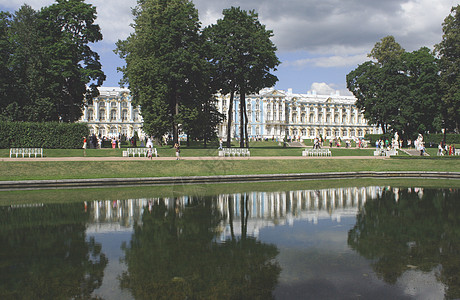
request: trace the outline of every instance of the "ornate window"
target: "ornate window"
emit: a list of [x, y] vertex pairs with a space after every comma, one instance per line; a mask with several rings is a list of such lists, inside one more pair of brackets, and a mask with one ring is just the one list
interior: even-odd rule
[[128, 112], [125, 108], [122, 112], [122, 121], [124, 122], [128, 120]]
[[110, 121], [116, 121], [117, 117], [116, 118], [117, 113], [116, 109], [112, 109], [110, 112]]
[[87, 114], [88, 114], [87, 119], [88, 117], [88, 121], [93, 121], [94, 117], [94, 114], [93, 109], [88, 109]]
[[106, 118], [106, 114], [105, 109], [100, 109], [99, 112], [99, 117], [100, 121], [105, 121]]

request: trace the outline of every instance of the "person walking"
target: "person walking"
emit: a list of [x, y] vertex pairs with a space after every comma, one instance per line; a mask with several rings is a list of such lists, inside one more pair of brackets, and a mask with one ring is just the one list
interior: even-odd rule
[[152, 160], [153, 154], [153, 150], [151, 145], [149, 145], [149, 147], [147, 151], [147, 155], [149, 159], [150, 157], [150, 160]]
[[84, 151], [84, 156], [86, 156], [87, 142], [87, 140], [85, 136], [83, 138], [83, 147], [82, 147]]
[[179, 160], [180, 158], [180, 145], [177, 143], [175, 143], [174, 147], [176, 150], [176, 160]]

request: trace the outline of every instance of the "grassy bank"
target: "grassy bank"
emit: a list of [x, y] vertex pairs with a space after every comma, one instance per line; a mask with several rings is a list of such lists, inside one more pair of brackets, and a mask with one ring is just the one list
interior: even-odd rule
[[460, 188], [460, 181], [433, 180], [415, 179], [346, 179], [342, 180], [326, 180], [282, 182], [239, 183], [225, 184], [195, 185], [154, 186], [156, 187], [141, 186], [134, 188], [130, 187], [110, 188], [74, 189], [40, 190], [33, 190], [6, 192], [0, 192], [0, 206], [11, 205], [19, 205], [33, 203], [62, 203], [90, 201], [114, 200], [164, 198], [178, 197], [183, 195], [196, 196], [214, 196], [220, 194], [226, 194], [245, 193], [257, 191], [264, 192], [307, 190], [316, 190], [336, 188], [376, 186], [408, 187], [441, 188]]
[[385, 160], [363, 159], [346, 159], [336, 160], [332, 159], [294, 160], [207, 160], [189, 161], [185, 160], [159, 161], [118, 161], [114, 162], [92, 161], [74, 161], [40, 162], [29, 160], [16, 162], [0, 162], [0, 180], [78, 179], [85, 178], [125, 178], [148, 177], [181, 176], [233, 175], [258, 174], [337, 172], [362, 171], [441, 171], [460, 172], [460, 159], [421, 159], [389, 159]]

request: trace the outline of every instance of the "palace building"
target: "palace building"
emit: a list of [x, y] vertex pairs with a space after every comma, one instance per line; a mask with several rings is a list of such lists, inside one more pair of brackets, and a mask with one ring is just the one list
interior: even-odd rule
[[[368, 125], [363, 115], [355, 105], [356, 98], [352, 96], [342, 96], [338, 93], [331, 95], [317, 95], [315, 91], [304, 94], [294, 94], [290, 88], [287, 92], [281, 90], [269, 89], [263, 89], [258, 94], [246, 95], [246, 110], [248, 118], [248, 136], [254, 138], [282, 138], [286, 137], [306, 139], [310, 139], [321, 136], [326, 139], [336, 138], [349, 139], [362, 138], [366, 133], [376, 134], [381, 132], [377, 127]], [[231, 134], [233, 138], [239, 138], [240, 113], [239, 102], [240, 98], [237, 94], [234, 99]], [[230, 95], [220, 96], [218, 98], [218, 110], [226, 116], [228, 111]], [[227, 133], [227, 124], [225, 120], [219, 127], [219, 137], [226, 139]]]
[[92, 104], [85, 107], [83, 114], [79, 122], [87, 122], [90, 130], [90, 134], [102, 137], [113, 138], [118, 138], [121, 134], [129, 138], [133, 136], [136, 131], [139, 137], [143, 138], [144, 136], [142, 129], [143, 120], [140, 114], [140, 108], [133, 106], [131, 102], [132, 98], [128, 89], [116, 87], [98, 87], [100, 95], [94, 99]]
[[[293, 94], [291, 88], [287, 91], [272, 89], [263, 89], [259, 93], [246, 96], [246, 110], [248, 118], [248, 136], [252, 138], [275, 138], [280, 139], [287, 137], [305, 139], [310, 139], [321, 136], [325, 139], [339, 138], [344, 139], [351, 139], [362, 138], [366, 133], [377, 134], [381, 132], [378, 127], [368, 125], [362, 113], [358, 109], [355, 104], [356, 99], [352, 96], [342, 96], [337, 93], [332, 95], [317, 95], [315, 91], [304, 94]], [[85, 107], [81, 122], [87, 122], [91, 133], [101, 137], [114, 138], [124, 135], [129, 138], [136, 132], [143, 139], [145, 135], [142, 129], [143, 120], [140, 111], [140, 107], [134, 107], [131, 103], [132, 98], [128, 89], [116, 87], [99, 87], [100, 95], [94, 99], [92, 104]], [[231, 134], [233, 138], [239, 138], [240, 115], [239, 96], [235, 95], [234, 99]], [[217, 108], [227, 119], [230, 95], [217, 95]], [[226, 140], [227, 132], [227, 120], [218, 126], [218, 137]]]

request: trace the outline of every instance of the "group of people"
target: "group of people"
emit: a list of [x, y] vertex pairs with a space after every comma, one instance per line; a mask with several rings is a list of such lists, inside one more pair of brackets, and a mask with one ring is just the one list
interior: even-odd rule
[[440, 156], [442, 156], [447, 155], [445, 156], [455, 155], [456, 150], [455, 149], [455, 145], [453, 144], [447, 145], [443, 140], [438, 146], [438, 151], [437, 155]]

